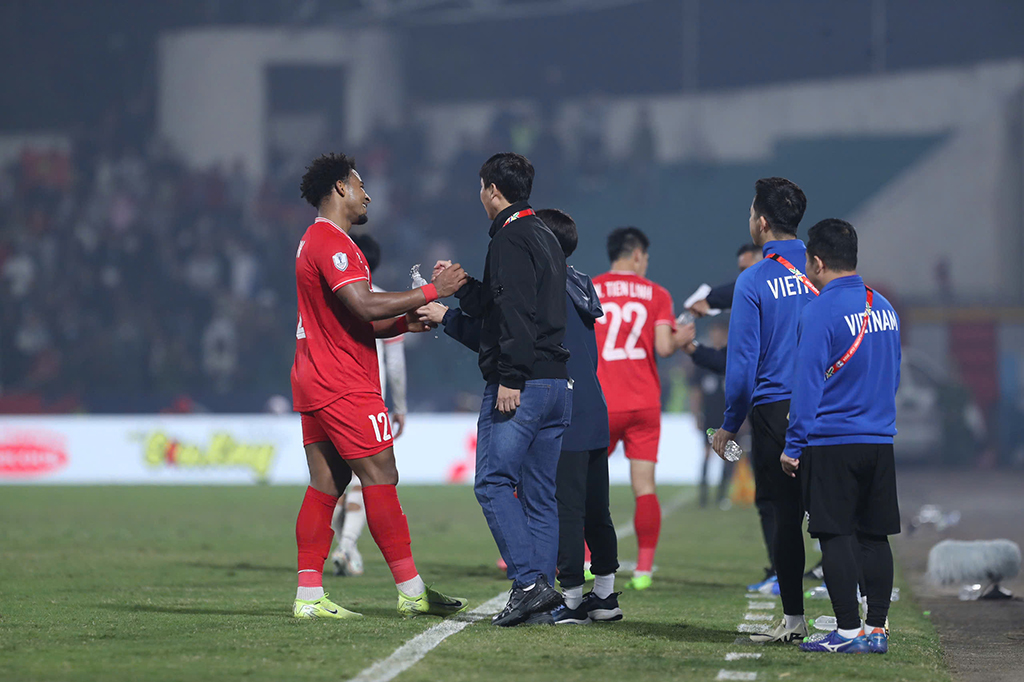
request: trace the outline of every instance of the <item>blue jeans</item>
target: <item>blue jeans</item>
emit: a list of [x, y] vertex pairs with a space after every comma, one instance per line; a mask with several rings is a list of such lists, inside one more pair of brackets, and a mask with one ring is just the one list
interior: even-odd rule
[[572, 392], [566, 379], [528, 380], [520, 396], [520, 406], [511, 417], [502, 414], [495, 408], [498, 384], [489, 384], [485, 391], [479, 416], [476, 461], [475, 493], [500, 552], [508, 567], [508, 576], [519, 587], [530, 586], [541, 574], [554, 586], [558, 547], [558, 513], [556, 499], [556, 478], [562, 435], [571, 418]]

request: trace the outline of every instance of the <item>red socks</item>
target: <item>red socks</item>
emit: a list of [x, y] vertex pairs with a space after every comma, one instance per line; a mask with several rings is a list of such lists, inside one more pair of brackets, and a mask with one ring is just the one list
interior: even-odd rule
[[661, 513], [659, 501], [655, 494], [642, 495], [636, 499], [636, 508], [634, 520], [634, 526], [638, 542], [638, 552], [637, 571], [649, 573], [652, 569], [655, 552], [660, 532], [661, 520]]
[[410, 536], [407, 519], [401, 507], [395, 485], [373, 485], [363, 487], [363, 498], [368, 528], [392, 572], [396, 584], [404, 583], [417, 577], [418, 573], [412, 556]]
[[302, 504], [300, 508], [296, 524], [296, 539], [298, 550], [298, 578], [300, 587], [322, 587], [322, 571], [331, 547], [334, 533], [331, 527], [331, 520], [338, 498], [308, 487]]

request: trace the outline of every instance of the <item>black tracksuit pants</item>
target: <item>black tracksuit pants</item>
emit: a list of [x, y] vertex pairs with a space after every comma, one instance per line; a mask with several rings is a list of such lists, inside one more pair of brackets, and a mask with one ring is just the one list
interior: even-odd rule
[[591, 571], [596, 575], [610, 575], [618, 569], [616, 536], [609, 509], [608, 448], [586, 451], [561, 451], [556, 480], [556, 494], [559, 516], [558, 581], [563, 589], [582, 586], [584, 582], [584, 539], [591, 550]]

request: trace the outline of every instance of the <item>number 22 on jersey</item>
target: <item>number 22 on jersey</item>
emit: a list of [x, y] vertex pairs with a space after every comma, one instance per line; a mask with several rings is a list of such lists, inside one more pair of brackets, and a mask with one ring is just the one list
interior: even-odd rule
[[[621, 306], [613, 302], [603, 302], [602, 307], [605, 314], [596, 322], [608, 325], [608, 331], [602, 350], [602, 359], [608, 362], [623, 360], [639, 360], [647, 358], [647, 353], [645, 349], [636, 347], [648, 317], [647, 307], [638, 302], [630, 301]], [[624, 323], [631, 326], [620, 348], [619, 346], [619, 335]]]

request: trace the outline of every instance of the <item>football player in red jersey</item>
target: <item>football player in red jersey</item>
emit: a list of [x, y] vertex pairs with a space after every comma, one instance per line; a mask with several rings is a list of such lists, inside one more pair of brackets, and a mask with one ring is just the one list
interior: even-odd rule
[[605, 314], [597, 320], [596, 330], [599, 355], [598, 376], [608, 404], [610, 435], [609, 453], [615, 449], [619, 441], [624, 442], [626, 456], [630, 461], [631, 482], [636, 502], [634, 525], [638, 543], [638, 559], [633, 578], [627, 586], [633, 589], [645, 589], [650, 586], [654, 555], [660, 531], [661, 513], [655, 486], [655, 472], [660, 434], [661, 404], [661, 389], [655, 354], [665, 358], [678, 350], [688, 340], [676, 327], [671, 296], [663, 287], [645, 278], [649, 257], [649, 239], [637, 227], [623, 227], [612, 231], [608, 237], [607, 248], [612, 270], [593, 279]]
[[354, 473], [361, 479], [368, 528], [389, 566], [398, 588], [398, 612], [405, 616], [455, 614], [466, 607], [466, 600], [451, 598], [425, 586], [414, 564], [407, 521], [396, 494], [397, 475], [390, 421], [381, 394], [375, 339], [393, 337], [408, 331], [424, 331], [428, 328], [408, 313], [433, 300], [453, 295], [467, 280], [461, 266], [451, 266], [431, 284], [409, 291], [389, 293], [372, 292], [369, 268], [363, 255], [348, 234], [352, 226], [366, 223], [369, 198], [352, 159], [342, 154], [328, 154], [314, 160], [301, 180], [301, 194], [319, 213], [300, 241], [296, 255], [298, 314], [296, 352], [291, 376], [294, 409], [300, 412], [310, 483], [298, 515], [296, 533], [298, 552], [298, 587], [293, 613], [296, 618], [343, 618], [359, 616], [330, 601], [322, 588], [322, 572], [333, 538], [331, 518], [338, 499]]

